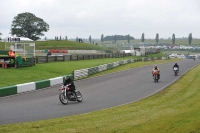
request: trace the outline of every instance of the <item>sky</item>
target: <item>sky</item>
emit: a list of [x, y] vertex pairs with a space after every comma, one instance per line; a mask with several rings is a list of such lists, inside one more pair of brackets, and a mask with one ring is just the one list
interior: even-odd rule
[[118, 35], [129, 35], [135, 38], [141, 38], [143, 32], [145, 34], [145, 38], [150, 38], [155, 39], [157, 32], [160, 38], [165, 38], [172, 37], [173, 32], [177, 38], [188, 37], [189, 33], [192, 33], [193, 38], [200, 38], [200, 7], [200, 0], [33, 0], [0, 0], [0, 33], [4, 34], [0, 36], [3, 38], [10, 36], [10, 31], [13, 19], [19, 14], [22, 13], [29, 12], [42, 19], [49, 25], [49, 32], [44, 32], [45, 36], [41, 37], [42, 38], [46, 37], [49, 38], [55, 38], [55, 36], [61, 37], [76, 38], [76, 37], [83, 38], [87, 38], [91, 35], [92, 38], [100, 39], [102, 34], [105, 36]]

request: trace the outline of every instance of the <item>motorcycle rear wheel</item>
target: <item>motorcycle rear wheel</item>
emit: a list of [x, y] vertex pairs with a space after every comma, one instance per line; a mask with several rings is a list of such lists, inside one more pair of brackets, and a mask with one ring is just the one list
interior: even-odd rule
[[65, 97], [64, 93], [61, 93], [59, 96], [59, 98], [60, 102], [64, 105], [68, 104], [68, 99], [69, 98]]

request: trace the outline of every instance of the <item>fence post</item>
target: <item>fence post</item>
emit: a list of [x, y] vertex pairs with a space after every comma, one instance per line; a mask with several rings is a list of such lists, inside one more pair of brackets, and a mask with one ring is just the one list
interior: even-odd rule
[[70, 55], [70, 61], [72, 61], [72, 55]]
[[48, 54], [46, 57], [46, 61], [48, 64]]
[[36, 56], [36, 63], [38, 63], [38, 56]]

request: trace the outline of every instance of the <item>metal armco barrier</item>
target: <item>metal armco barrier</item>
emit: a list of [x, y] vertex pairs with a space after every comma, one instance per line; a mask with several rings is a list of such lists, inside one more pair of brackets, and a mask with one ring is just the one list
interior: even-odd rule
[[129, 56], [133, 56], [129, 53], [126, 54], [124, 53], [120, 54], [92, 54], [90, 55], [86, 54], [70, 55], [57, 55], [41, 56], [36, 56], [36, 63], [46, 63], [50, 62], [63, 61], [67, 61], [82, 60], [98, 59], [109, 58], [117, 58]]
[[129, 59], [125, 60], [114, 62], [113, 63], [105, 64], [98, 66], [93, 67], [79, 70], [75, 70], [73, 76], [74, 74], [74, 78], [75, 80], [87, 77], [88, 76], [99, 72], [102, 71], [114, 68], [115, 67], [129, 63], [137, 61], [137, 59]]

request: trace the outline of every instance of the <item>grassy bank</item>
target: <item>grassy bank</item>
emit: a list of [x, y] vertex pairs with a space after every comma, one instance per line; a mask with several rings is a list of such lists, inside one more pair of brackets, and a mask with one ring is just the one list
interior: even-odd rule
[[35, 42], [36, 46], [36, 49], [40, 50], [45, 49], [60, 49], [75, 50], [102, 50], [102, 47], [101, 47], [97, 45], [85, 43], [74, 42], [72, 41], [67, 41], [63, 40], [59, 41], [51, 40], [53, 41], [37, 41]]
[[[36, 50], [54, 49], [70, 50], [104, 50], [106, 49], [101, 46], [100, 46], [93, 44], [86, 43], [82, 43], [71, 41], [62, 40], [60, 41], [51, 40], [51, 41], [49, 40], [47, 41], [34, 41]], [[0, 42], [0, 49], [3, 50], [5, 49], [5, 44], [4, 42]]]
[[0, 132], [15, 133], [29, 133], [33, 132], [42, 133], [47, 133], [51, 132], [58, 133], [66, 132], [75, 133], [94, 133], [92, 132], [99, 133], [112, 133], [133, 132], [142, 133], [146, 132], [161, 133], [177, 132], [186, 133], [196, 133], [200, 132], [200, 111], [199, 113], [200, 104], [199, 100], [200, 94], [199, 84], [200, 76], [200, 66], [198, 66], [192, 70], [191, 70], [178, 81], [174, 84], [170, 86], [166, 89], [152, 96], [142, 100], [129, 104], [108, 109], [99, 111], [92, 112], [87, 114], [78, 115], [61, 118], [42, 121], [33, 122], [0, 126]]

